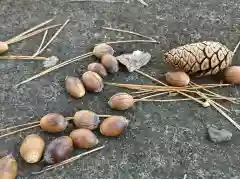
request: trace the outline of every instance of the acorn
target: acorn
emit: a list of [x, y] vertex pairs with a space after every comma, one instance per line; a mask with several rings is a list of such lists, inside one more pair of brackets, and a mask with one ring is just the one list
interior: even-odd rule
[[175, 71], [177, 72], [169, 72], [165, 73], [166, 80], [168, 83], [169, 84], [173, 86], [180, 87], [187, 86], [189, 84], [190, 80], [190, 78], [188, 74], [184, 72], [180, 71]]
[[68, 121], [64, 118], [65, 117], [57, 113], [48, 113], [48, 114], [42, 117], [40, 121], [40, 126], [44, 131], [52, 133], [56, 133], [64, 131], [67, 127], [68, 125]]
[[229, 82], [227, 83], [236, 84], [240, 84], [240, 66], [229, 66], [231, 67], [227, 67], [224, 71], [224, 75], [225, 81]]
[[119, 110], [126, 110], [132, 107], [133, 107], [135, 100], [134, 102], [133, 96], [129, 95], [131, 94], [125, 93], [118, 93], [114, 95], [109, 99], [108, 104], [112, 109]]
[[65, 86], [68, 93], [74, 97], [79, 98], [83, 97], [85, 94], [85, 88], [80, 79], [76, 77], [71, 76], [67, 76], [65, 79]]
[[79, 129], [73, 130], [70, 134], [70, 136], [72, 140], [75, 147], [80, 148], [84, 148], [86, 149], [91, 148], [95, 146], [99, 143], [99, 141], [96, 136], [91, 130], [82, 128], [83, 129]]
[[86, 72], [82, 75], [82, 80], [84, 85], [86, 89], [87, 90], [91, 92], [101, 92], [103, 90], [104, 84], [103, 85], [103, 80], [96, 72], [88, 71]]
[[114, 52], [113, 48], [109, 45], [105, 43], [101, 43], [101, 44], [95, 46], [93, 50], [93, 55], [94, 55], [99, 58], [100, 58], [105, 54], [109, 54], [113, 55], [114, 53]]
[[109, 73], [113, 73], [118, 72], [119, 68], [119, 64], [116, 58], [117, 57], [112, 56], [114, 55], [108, 54], [106, 54], [102, 56], [101, 60], [101, 64], [106, 68]]
[[3, 179], [15, 179], [17, 176], [18, 171], [18, 167], [16, 159], [11, 155], [7, 155], [7, 156], [1, 158], [0, 161], [0, 178]]
[[88, 66], [88, 71], [92, 71], [98, 74], [102, 77], [103, 77], [107, 76], [107, 72], [104, 66], [100, 63], [92, 62], [94, 63], [90, 63]]
[[35, 163], [39, 162], [43, 154], [45, 146], [45, 143], [43, 139], [39, 136], [35, 134], [30, 134], [24, 139], [20, 147], [20, 154], [23, 159], [28, 163]]
[[61, 162], [64, 160], [68, 159], [72, 156], [73, 148], [73, 142], [71, 138], [67, 136], [63, 136], [58, 138], [57, 138], [49, 143], [49, 144], [46, 148], [44, 155], [44, 161], [49, 164], [52, 164]]
[[73, 119], [74, 124], [79, 128], [83, 128], [91, 130], [93, 130], [97, 128], [99, 126], [100, 122], [99, 116], [95, 113], [91, 111], [87, 110], [82, 110], [78, 111], [74, 114]]
[[121, 116], [112, 116], [103, 120], [103, 121], [100, 126], [100, 131], [102, 135], [107, 136], [118, 136], [122, 134], [126, 129], [128, 127], [129, 121], [125, 117]]
[[0, 54], [5, 52], [8, 51], [8, 44], [6, 42], [0, 41]]

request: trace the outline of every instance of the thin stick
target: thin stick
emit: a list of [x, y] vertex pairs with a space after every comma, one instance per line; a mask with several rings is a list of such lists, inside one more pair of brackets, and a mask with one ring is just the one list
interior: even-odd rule
[[10, 130], [16, 128], [25, 126], [39, 123], [39, 121], [34, 121], [36, 122], [26, 123], [28, 124], [23, 124], [15, 126], [4, 128], [6, 129], [0, 129], [0, 132], [7, 131], [5, 130]]
[[41, 42], [40, 45], [35, 54], [32, 55], [34, 56], [38, 56], [36, 54], [39, 52], [43, 45], [45, 41], [47, 34], [48, 34], [48, 30], [46, 30], [44, 34]]
[[79, 61], [86, 58], [91, 56], [93, 55], [92, 52], [91, 52], [84, 54], [80, 56], [73, 58], [61, 63], [50, 68], [41, 72], [40, 73], [33, 76], [21, 82], [14, 86], [17, 87], [28, 82], [32, 80], [40, 77], [53, 71], [65, 66], [74, 62]]
[[25, 31], [22, 33], [6, 41], [7, 44], [11, 44], [8, 42], [15, 41], [15, 39], [19, 38], [19, 37], [23, 36], [28, 33], [34, 31], [34, 30], [43, 26], [47, 24], [48, 23], [49, 23], [55, 19], [54, 18], [50, 19], [40, 24], [33, 27], [26, 31]]
[[67, 164], [76, 160], [86, 155], [102, 149], [106, 146], [103, 146], [96, 148], [89, 151], [83, 153], [71, 158], [57, 164], [56, 164], [43, 168], [44, 169], [38, 172], [32, 172], [32, 174], [39, 174], [43, 173], [47, 171], [63, 165], [66, 164]]
[[66, 19], [66, 21], [59, 29], [54, 35], [48, 42], [40, 51], [33, 55], [34, 57], [38, 55], [44, 51], [47, 47], [57, 36], [67, 24], [70, 20], [69, 18], [67, 21]]
[[46, 57], [42, 57], [38, 56], [37, 57], [27, 56], [16, 56], [10, 55], [12, 56], [0, 56], [0, 60], [46, 60]]
[[12, 44], [23, 40], [29, 38], [33, 36], [41, 33], [45, 31], [46, 30], [54, 28], [59, 26], [62, 24], [55, 24], [57, 25], [53, 25], [40, 29], [35, 31], [24, 36], [22, 36], [18, 38], [8, 42], [8, 44]]
[[[133, 43], [137, 42], [142, 43], [140, 42], [145, 43], [159, 43], [157, 44], [161, 43], [155, 40], [126, 40], [124, 41], [116, 41], [102, 42], [108, 44], [112, 44], [127, 43]], [[98, 45], [100, 44], [96, 44], [94, 45]]]
[[135, 35], [146, 38], [147, 39], [151, 40], [156, 41], [156, 40], [150, 37], [140, 34], [136, 32], [125, 30], [118, 29], [109, 27], [102, 27], [103, 29], [108, 30], [114, 31], [127, 33]]
[[0, 136], [0, 138], [2, 138], [16, 133], [24, 131], [30, 129], [40, 126], [40, 124], [36, 124], [38, 125], [35, 125], [25, 128], [11, 132]]
[[[152, 80], [157, 82], [165, 86], [169, 86], [167, 85], [166, 84], [147, 74], [138, 70], [134, 70], [137, 72], [141, 74], [146, 77], [147, 77]], [[204, 106], [205, 106], [205, 103], [189, 95], [178, 90], [174, 90], [177, 92], [185, 96], [194, 100]]]

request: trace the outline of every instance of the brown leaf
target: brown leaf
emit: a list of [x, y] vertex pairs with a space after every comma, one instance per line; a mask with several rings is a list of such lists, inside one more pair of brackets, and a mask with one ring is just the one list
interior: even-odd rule
[[129, 72], [132, 72], [139, 69], [143, 66], [144, 66], [150, 61], [151, 57], [151, 55], [147, 52], [143, 52], [138, 50], [136, 51], [135, 51], [131, 54], [124, 54], [116, 57], [117, 60], [124, 65], [125, 65]]

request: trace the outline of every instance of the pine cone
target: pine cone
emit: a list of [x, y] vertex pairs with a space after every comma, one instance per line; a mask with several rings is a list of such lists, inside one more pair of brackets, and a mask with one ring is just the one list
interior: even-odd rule
[[164, 54], [164, 62], [172, 66], [177, 70], [181, 70], [189, 74], [190, 75], [195, 75], [199, 77], [202, 76], [212, 75], [216, 74], [224, 69], [230, 65], [231, 65], [233, 56], [233, 52], [230, 50], [224, 45], [218, 42], [208, 41], [203, 41], [203, 42], [188, 44], [175, 48]]

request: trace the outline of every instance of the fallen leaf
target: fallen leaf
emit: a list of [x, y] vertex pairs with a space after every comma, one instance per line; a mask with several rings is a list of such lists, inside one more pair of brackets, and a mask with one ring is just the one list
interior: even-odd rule
[[151, 57], [151, 56], [148, 52], [144, 52], [137, 50], [130, 54], [123, 54], [119, 56], [116, 57], [116, 58], [121, 64], [125, 65], [129, 72], [132, 72], [139, 69], [144, 66], [150, 61]]
[[45, 59], [45, 62], [44, 60], [43, 64], [45, 68], [51, 67], [55, 65], [56, 65], [59, 60], [56, 56], [52, 56], [50, 57]]

